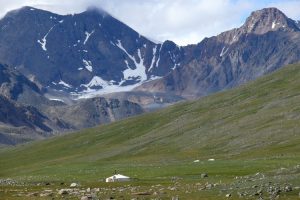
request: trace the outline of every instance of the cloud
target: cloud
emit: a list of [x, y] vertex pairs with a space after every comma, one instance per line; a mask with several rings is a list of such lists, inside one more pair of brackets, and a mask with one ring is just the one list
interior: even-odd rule
[[296, 19], [300, 19], [300, 14], [297, 8], [300, 7], [300, 0], [216, 0], [212, 1], [204, 0], [149, 0], [145, 1], [137, 0], [50, 0], [14, 0], [10, 2], [6, 0], [0, 0], [0, 14], [4, 15], [7, 11], [28, 5], [62, 14], [78, 13], [84, 11], [87, 7], [92, 6], [100, 7], [107, 11], [120, 20], [127, 24], [140, 33], [156, 41], [172, 40], [181, 45], [183, 45], [200, 42], [204, 37], [208, 37], [219, 34], [219, 33], [241, 25], [249, 14], [254, 10], [265, 7], [274, 6], [283, 10], [288, 16]]
[[[235, 27], [241, 23], [240, 17], [248, 6], [241, 1], [237, 1], [234, 3], [230, 0], [216, 0], [212, 1], [202, 0], [158, 0], [142, 1], [144, 2], [139, 4], [137, 0], [135, 4], [129, 4], [125, 1], [111, 0], [102, 5], [104, 8], [117, 17], [128, 24], [136, 30], [145, 35], [156, 40], [163, 41], [167, 39], [172, 40], [181, 45], [198, 42], [206, 36], [216, 35], [222, 31]], [[115, 5], [118, 5], [117, 9]]]
[[268, 4], [271, 6], [279, 8], [289, 17], [293, 19], [295, 19], [300, 20], [300, 9], [299, 11], [300, 5], [300, 0], [288, 0], [284, 1], [280, 1]]

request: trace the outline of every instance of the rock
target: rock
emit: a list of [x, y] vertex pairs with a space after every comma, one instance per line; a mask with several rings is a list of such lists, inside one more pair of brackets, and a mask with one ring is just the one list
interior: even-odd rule
[[169, 190], [174, 191], [176, 190], [176, 187], [168, 187]]
[[257, 196], [261, 196], [262, 194], [262, 190], [259, 190], [253, 195]]
[[38, 196], [40, 194], [37, 192], [32, 192], [34, 193], [30, 193], [26, 196]]
[[177, 195], [176, 197], [172, 197], [172, 200], [179, 200], [179, 197]]
[[76, 183], [71, 183], [70, 187], [73, 188], [78, 186], [78, 184]]
[[81, 200], [88, 200], [90, 199], [86, 196], [81, 197]]
[[133, 193], [133, 195], [145, 196], [150, 195], [152, 194], [148, 192], [139, 192], [137, 193]]
[[87, 188], [86, 192], [89, 192], [87, 193], [91, 192], [91, 189], [90, 188]]
[[52, 197], [54, 195], [51, 191], [50, 193], [42, 193], [41, 192], [40, 197]]
[[207, 178], [208, 176], [208, 174], [206, 173], [202, 173], [201, 176], [201, 178]]
[[233, 195], [229, 194], [231, 193], [227, 194], [224, 196], [228, 198], [232, 196]]
[[292, 186], [288, 185], [286, 187], [285, 185], [284, 191], [287, 192], [291, 192], [293, 190]]
[[239, 197], [243, 197], [247, 195], [246, 194], [242, 192], [237, 192], [237, 194]]
[[213, 184], [208, 184], [204, 187], [207, 189], [212, 189], [213, 188]]
[[69, 190], [67, 189], [62, 189], [58, 191], [58, 194], [62, 195], [66, 195], [69, 194]]

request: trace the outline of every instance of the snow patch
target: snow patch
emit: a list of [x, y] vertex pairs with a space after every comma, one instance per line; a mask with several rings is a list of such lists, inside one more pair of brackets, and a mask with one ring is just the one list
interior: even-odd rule
[[130, 80], [133, 78], [138, 78], [140, 82], [141, 81], [146, 81], [147, 79], [146, 68], [143, 63], [144, 63], [144, 59], [142, 58], [140, 49], [138, 49], [138, 53], [139, 61], [138, 63], [134, 57], [135, 56], [130, 55], [123, 46], [120, 40], [118, 40], [118, 42], [116, 45], [134, 62], [136, 69], [131, 69], [129, 65], [127, 60], [124, 60], [127, 66], [127, 69], [123, 71], [124, 79], [126, 80]]
[[159, 57], [158, 58], [155, 66], [158, 67], [159, 66], [160, 58], [160, 54], [162, 49], [163, 43], [160, 47], [159, 52]]
[[64, 102], [64, 100], [55, 98], [49, 98], [49, 100], [54, 101]]
[[150, 72], [154, 66], [156, 58], [156, 55], [157, 47], [156, 45], [153, 49], [153, 55], [151, 64], [149, 70], [148, 68], [148, 72]]
[[[126, 92], [130, 91], [139, 86], [143, 84], [144, 82], [140, 82], [133, 85], [123, 86], [121, 86], [122, 81], [119, 85], [113, 84], [116, 82], [114, 81], [106, 81], [100, 78], [100, 79], [94, 77], [88, 84], [84, 85], [81, 85], [87, 88], [87, 90], [77, 94], [73, 94], [77, 99], [81, 99], [92, 98], [101, 95], [113, 93], [122, 92]], [[159, 79], [163, 77], [153, 76], [147, 81], [144, 81], [146, 82]], [[102, 86], [103, 88], [99, 90], [89, 88], [92, 86]]]
[[64, 21], [65, 20], [60, 20], [59, 23], [63, 23]]
[[90, 37], [95, 31], [94, 29], [93, 31], [89, 33], [89, 32], [86, 31], [85, 33], [86, 37], [83, 44], [85, 45]]
[[273, 30], [276, 26], [276, 22], [274, 20], [272, 24], [272, 28]]
[[68, 88], [72, 88], [73, 87], [69, 84], [68, 84], [65, 82], [61, 80], [59, 80], [61, 81], [57, 84], [62, 85]]
[[146, 81], [146, 82], [159, 79], [164, 77], [159, 76], [156, 76], [152, 75], [148, 81]]
[[47, 39], [46, 39], [49, 34], [56, 25], [55, 25], [52, 27], [51, 28], [47, 33], [42, 39], [43, 40], [37, 40], [38, 43], [41, 44], [42, 49], [45, 51], [47, 51], [46, 45], [47, 43]]
[[93, 68], [92, 63], [91, 61], [88, 61], [84, 59], [82, 60], [84, 65], [85, 65], [85, 67], [88, 71], [93, 72]]
[[174, 70], [179, 66], [180, 66], [180, 63], [175, 63], [174, 67], [171, 69]]
[[83, 70], [83, 68], [78, 68], [79, 71]]
[[223, 47], [223, 48], [220, 54], [220, 57], [222, 57], [228, 52], [229, 48]]
[[89, 89], [92, 87], [98, 86], [102, 86], [100, 87], [105, 88], [111, 85], [112, 85], [112, 84], [111, 80], [110, 82], [104, 80], [100, 77], [98, 76], [94, 76], [91, 81], [87, 84], [82, 84], [81, 86], [85, 87]]

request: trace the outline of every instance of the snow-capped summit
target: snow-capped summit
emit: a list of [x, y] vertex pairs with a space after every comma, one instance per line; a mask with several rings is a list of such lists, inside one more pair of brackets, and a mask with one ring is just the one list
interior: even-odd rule
[[[29, 77], [34, 76], [39, 83], [49, 89], [61, 90], [78, 94], [94, 92], [100, 90], [108, 92], [121, 91], [130, 89], [154, 78], [165, 76], [181, 63], [181, 49], [171, 42], [167, 42], [162, 44], [156, 44], [141, 35], [123, 23], [114, 18], [104, 11], [96, 8], [90, 8], [85, 12], [73, 15], [59, 15], [46, 11], [30, 7], [23, 7], [21, 9], [9, 12], [4, 18], [0, 20], [0, 49], [1, 53], [0, 60], [13, 66], [17, 66], [17, 69]], [[18, 53], [17, 58], [14, 53]]]

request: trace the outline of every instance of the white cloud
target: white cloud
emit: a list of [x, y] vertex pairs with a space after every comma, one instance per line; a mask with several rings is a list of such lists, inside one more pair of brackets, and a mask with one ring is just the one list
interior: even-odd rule
[[300, 20], [300, 0], [289, 0], [285, 1], [278, 2], [272, 3], [270, 3], [270, 6], [273, 6], [279, 8], [289, 17], [293, 19], [295, 19]]
[[298, 10], [300, 4], [299, 0], [243, 0], [216, 0], [212, 1], [204, 0], [149, 0], [145, 1], [137, 0], [50, 0], [15, 0], [8, 2], [5, 0], [0, 0], [0, 14], [4, 15], [4, 13], [12, 9], [18, 8], [22, 6], [28, 5], [48, 10], [62, 14], [83, 12], [87, 7], [92, 5], [100, 7], [107, 11], [142, 34], [157, 41], [172, 40], [181, 45], [200, 42], [205, 37], [216, 35], [219, 33], [240, 25], [250, 13], [251, 11], [269, 6], [275, 6], [281, 9], [290, 17], [296, 19], [300, 19], [300, 14]]

